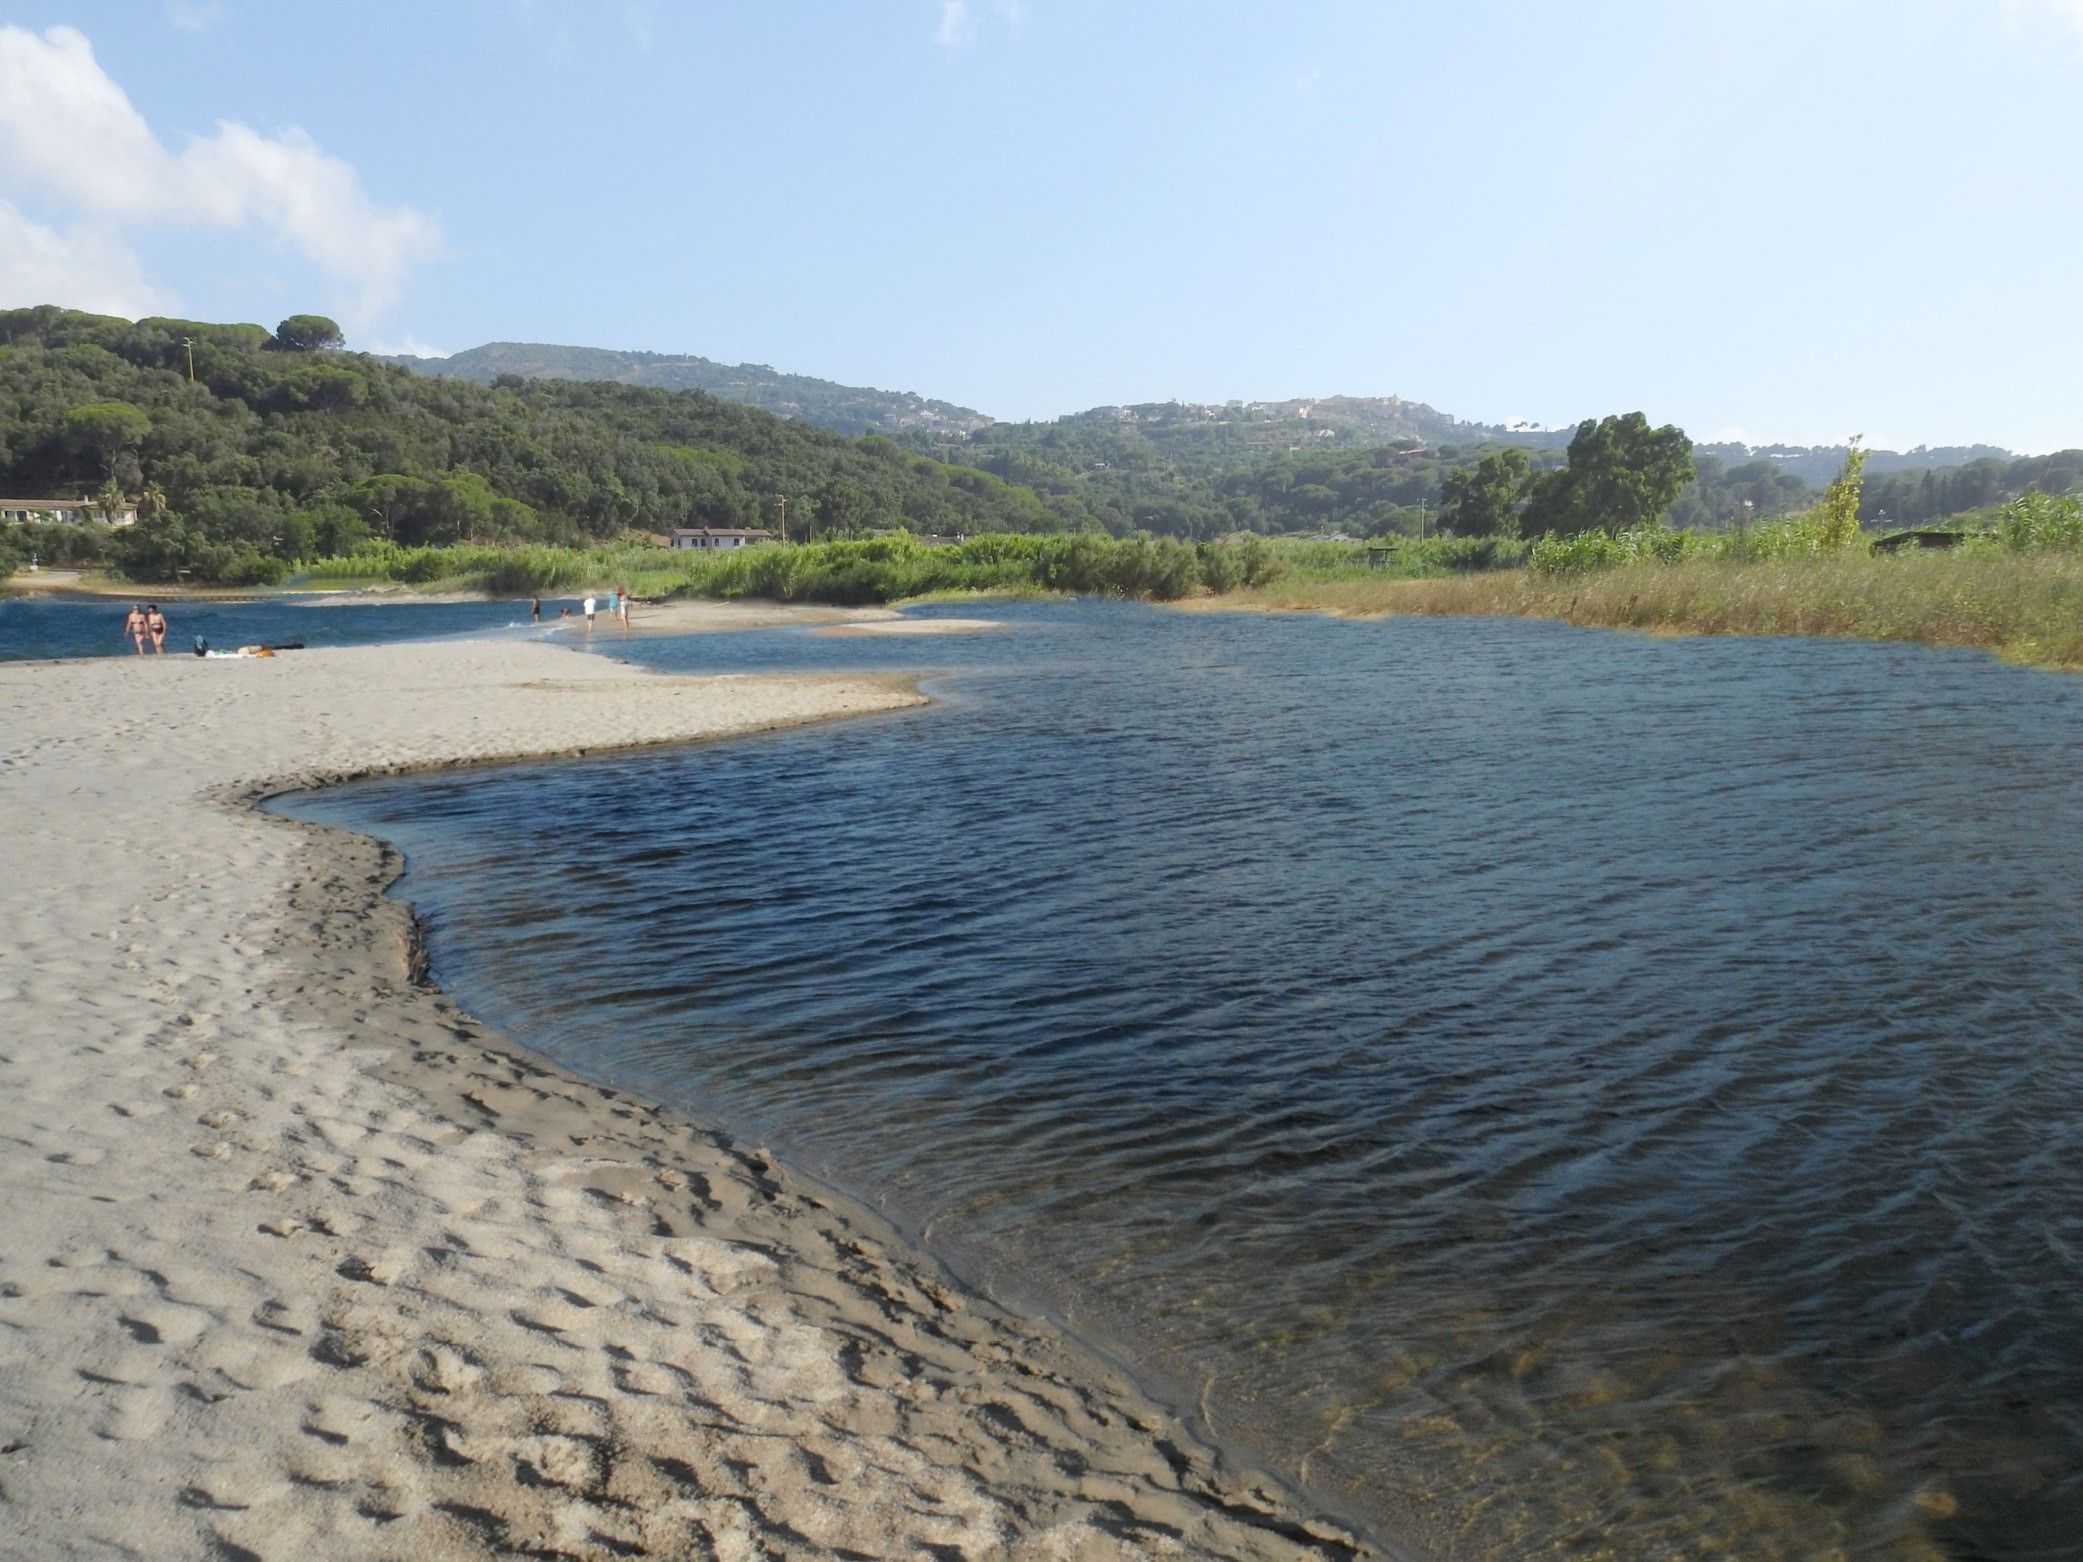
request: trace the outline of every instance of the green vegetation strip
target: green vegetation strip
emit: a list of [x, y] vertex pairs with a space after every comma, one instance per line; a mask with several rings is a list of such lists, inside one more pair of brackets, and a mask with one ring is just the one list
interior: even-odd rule
[[1285, 567], [1274, 546], [1259, 538], [1196, 544], [1172, 538], [994, 534], [936, 546], [895, 532], [881, 537], [797, 546], [755, 546], [721, 553], [642, 546], [588, 550], [548, 548], [488, 549], [462, 548], [378, 549], [314, 561], [296, 583], [309, 586], [403, 582], [443, 590], [476, 590], [498, 595], [557, 593], [619, 584], [641, 598], [688, 596], [867, 605], [943, 593], [1048, 591], [1168, 599], [1270, 583]]
[[1973, 547], [1893, 556], [1852, 553], [1750, 562], [1727, 559], [1645, 560], [1602, 570], [1548, 574], [1525, 570], [1432, 579], [1345, 579], [1287, 580], [1230, 594], [1214, 606], [1326, 611], [1357, 616], [1388, 614], [1538, 616], [1587, 625], [1679, 633], [1842, 636], [1980, 648], [2025, 665], [2083, 669], [2083, 553], [2053, 548], [2024, 551]]

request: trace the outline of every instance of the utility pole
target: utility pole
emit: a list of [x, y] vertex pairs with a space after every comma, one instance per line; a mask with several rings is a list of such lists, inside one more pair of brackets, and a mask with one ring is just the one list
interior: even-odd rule
[[788, 541], [786, 518], [786, 509], [787, 499], [785, 494], [776, 496], [779, 507], [779, 521], [780, 539], [785, 546]]
[[188, 377], [193, 384], [195, 379], [193, 356], [193, 337], [183, 337], [183, 344], [187, 351]]

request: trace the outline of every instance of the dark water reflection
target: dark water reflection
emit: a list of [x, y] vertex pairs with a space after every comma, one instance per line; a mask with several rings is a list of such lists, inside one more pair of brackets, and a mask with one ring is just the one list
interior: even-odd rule
[[1451, 1557], [2050, 1557], [2083, 1555], [2083, 921], [2083, 689], [1969, 655], [1848, 643], [1637, 639], [1542, 624], [1203, 617], [1088, 603], [1002, 610], [1011, 628], [962, 641], [864, 642], [768, 633], [646, 643], [635, 654], [682, 667], [914, 663], [952, 668], [936, 710], [738, 744], [356, 787], [296, 807], [396, 839], [413, 861], [405, 892], [434, 917], [437, 976], [476, 1011], [579, 1067], [673, 1099], [877, 1201], [973, 1280], [1065, 1317], [1200, 1404], [1211, 1426], [1418, 1551]]

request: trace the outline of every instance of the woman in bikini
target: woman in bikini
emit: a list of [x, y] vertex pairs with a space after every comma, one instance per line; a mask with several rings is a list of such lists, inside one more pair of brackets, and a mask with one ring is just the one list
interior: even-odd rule
[[[167, 621], [155, 604], [147, 607], [145, 617], [145, 627], [151, 638], [155, 654], [164, 655], [164, 642], [168, 627]], [[143, 648], [140, 644], [140, 655]]]
[[145, 615], [141, 605], [134, 604], [124, 622], [122, 633], [133, 640], [137, 654], [143, 656], [147, 632]]

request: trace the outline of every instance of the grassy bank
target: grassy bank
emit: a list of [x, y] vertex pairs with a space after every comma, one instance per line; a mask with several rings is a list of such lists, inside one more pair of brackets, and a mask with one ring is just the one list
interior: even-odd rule
[[575, 591], [621, 584], [643, 598], [674, 596], [745, 597], [858, 605], [963, 593], [1063, 592], [1108, 594], [1164, 600], [1266, 585], [1274, 580], [1319, 581], [1435, 576], [1515, 564], [1527, 557], [1529, 544], [1495, 539], [1385, 539], [1360, 543], [1240, 536], [1204, 542], [1146, 536], [990, 534], [951, 544], [926, 544], [904, 532], [786, 547], [763, 546], [725, 553], [668, 550], [648, 543], [580, 549], [548, 547], [374, 547], [351, 555], [302, 563], [289, 584], [308, 589], [400, 584], [502, 595]]
[[1830, 635], [1975, 647], [2023, 664], [2083, 669], [2083, 554], [2052, 548], [2025, 552], [1981, 549], [1879, 556], [1861, 553], [1755, 562], [1721, 560], [1645, 561], [1604, 570], [1550, 575], [1518, 570], [1429, 579], [1333, 578], [1283, 579], [1208, 601], [1210, 607], [1319, 610], [1348, 614], [1493, 615], [1552, 617], [1586, 625], [1698, 634]]
[[1726, 538], [1662, 532], [1529, 544], [1472, 539], [1355, 543], [1249, 538], [1200, 543], [1148, 537], [995, 535], [932, 546], [904, 534], [712, 555], [642, 544], [597, 548], [383, 548], [307, 564], [292, 583], [306, 588], [393, 585], [507, 596], [566, 594], [620, 585], [647, 599], [684, 596], [863, 605], [967, 594], [1092, 593], [1194, 603], [1212, 608], [1321, 610], [1349, 614], [1503, 615], [1553, 617], [1581, 624], [1682, 633], [1852, 636], [1973, 647], [2032, 665], [2083, 668], [2083, 545], [2063, 531], [2017, 535], [1993, 529], [1975, 544], [1946, 551], [1800, 551], [1805, 536], [1792, 521], [1752, 533], [1739, 557]]
[[946, 593], [1048, 591], [1107, 594], [1166, 600], [1269, 583], [1286, 565], [1262, 538], [1196, 544], [1175, 538], [994, 534], [943, 545], [928, 545], [904, 533], [799, 546], [760, 546], [720, 553], [642, 545], [617, 548], [391, 549], [311, 562], [295, 580], [300, 585], [363, 585], [388, 581], [504, 595], [575, 591], [620, 584], [643, 598], [687, 596], [866, 605]]

